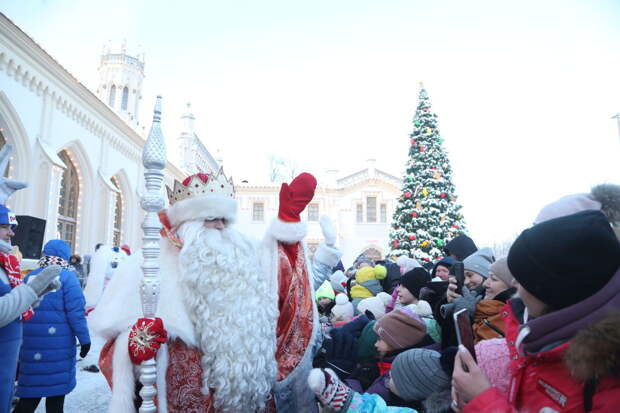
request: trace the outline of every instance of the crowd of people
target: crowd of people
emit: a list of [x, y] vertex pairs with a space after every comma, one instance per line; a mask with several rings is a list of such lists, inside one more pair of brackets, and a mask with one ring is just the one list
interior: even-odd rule
[[[599, 185], [589, 194], [570, 195], [544, 207], [530, 228], [524, 230], [513, 243], [507, 256], [498, 258], [490, 248], [479, 249], [466, 234], [453, 239], [445, 247], [446, 256], [422, 265], [415, 259], [403, 256], [392, 262], [376, 263], [361, 254], [346, 272], [337, 268], [316, 294], [325, 339], [314, 361], [315, 368], [309, 376], [309, 384], [323, 406], [334, 412], [465, 412], [610, 412], [619, 410], [620, 393], [620, 185]], [[453, 315], [461, 310], [467, 311], [475, 344], [474, 355], [459, 343]], [[461, 263], [464, 271], [462, 290], [453, 270]], [[390, 273], [399, 274], [397, 285], [389, 278]]]
[[[175, 185], [168, 209], [159, 213], [162, 226], [159, 301], [156, 319], [143, 319], [140, 292], [142, 254], [132, 254], [128, 247], [97, 246], [95, 253], [82, 262], [61, 239], [46, 242], [38, 268], [23, 278], [9, 242], [17, 223], [5, 200], [24, 183], [4, 179], [0, 211], [0, 412], [9, 412], [15, 395], [18, 399], [13, 413], [33, 412], [44, 397], [48, 413], [63, 412], [64, 397], [76, 387], [76, 356], [85, 357], [90, 351], [92, 334], [107, 340], [99, 356], [99, 367], [111, 386], [110, 412], [136, 412], [142, 400], [136, 366], [152, 357], [157, 359], [157, 405], [160, 412], [399, 412], [617, 412], [620, 393], [620, 185], [600, 185], [587, 194], [569, 195], [543, 208], [532, 225], [515, 239], [506, 257], [499, 257], [489, 248], [480, 248], [464, 233], [445, 245], [445, 256], [423, 264], [408, 256], [376, 261], [360, 254], [350, 267], [343, 266], [335, 229], [327, 217], [320, 220], [325, 240], [310, 258], [302, 244], [307, 231], [300, 214], [313, 198], [317, 180], [305, 172], [281, 188], [278, 213], [261, 242], [249, 239], [234, 227], [237, 210], [232, 183], [221, 173], [193, 175]], [[474, 355], [460, 342], [453, 315], [466, 311], [474, 343]], [[461, 283], [456, 269], [464, 270]]]

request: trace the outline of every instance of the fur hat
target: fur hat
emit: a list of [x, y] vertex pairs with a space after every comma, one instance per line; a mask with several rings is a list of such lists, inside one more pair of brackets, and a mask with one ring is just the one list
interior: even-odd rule
[[341, 270], [336, 270], [330, 277], [331, 286], [335, 292], [346, 292], [346, 286], [348, 279]]
[[238, 204], [234, 197], [234, 188], [232, 180], [225, 177], [222, 168], [215, 174], [200, 173], [187, 177], [182, 183], [175, 181], [174, 190], [168, 194], [171, 206], [166, 213], [172, 226], [177, 227], [185, 221], [196, 220], [210, 220], [218, 218], [224, 219], [227, 225], [232, 223], [236, 220]]
[[423, 400], [433, 393], [450, 388], [450, 377], [443, 369], [440, 361], [441, 355], [439, 352], [427, 349], [410, 349], [396, 356], [391, 368], [390, 373], [391, 377], [399, 395], [406, 401]]
[[401, 278], [401, 286], [405, 287], [415, 298], [419, 298], [419, 295], [421, 288], [425, 287], [427, 283], [431, 281], [431, 277], [428, 271], [421, 267], [417, 267], [404, 274]]
[[601, 210], [608, 218], [613, 223], [620, 226], [620, 185], [607, 184], [603, 184], [592, 188], [591, 193], [584, 193], [568, 195], [543, 207], [534, 221], [535, 224], [541, 223], [551, 219], [572, 214], [586, 210]]
[[350, 302], [345, 294], [338, 294], [335, 300], [335, 304], [331, 311], [332, 315], [335, 320], [340, 320], [344, 321], [352, 318], [354, 314], [353, 304]]
[[484, 248], [477, 251], [463, 260], [464, 270], [471, 271], [481, 275], [486, 279], [488, 276], [489, 269], [491, 265], [495, 260], [493, 251], [489, 248]]
[[507, 264], [516, 280], [531, 294], [555, 310], [561, 309], [577, 303], [591, 296], [605, 286], [620, 266], [620, 244], [613, 231], [606, 216], [601, 211], [588, 210], [543, 222], [523, 231], [515, 241], [509, 251]]
[[376, 320], [382, 318], [385, 314], [386, 307], [391, 299], [390, 295], [384, 292], [380, 292], [374, 297], [365, 298], [358, 303], [357, 309], [360, 314], [364, 314], [368, 310], [374, 314]]
[[507, 261], [507, 257], [502, 257], [496, 261], [490, 266], [490, 270], [494, 275], [505, 283], [508, 288], [511, 288], [514, 280], [514, 278], [508, 267]]
[[377, 321], [375, 326], [375, 330], [379, 337], [389, 345], [392, 350], [399, 350], [411, 347], [420, 342], [426, 336], [426, 324], [420, 318], [420, 317], [407, 308], [399, 308], [387, 314]]
[[402, 269], [402, 274], [406, 273], [411, 270], [418, 267], [422, 267], [420, 263], [415, 259], [407, 257], [408, 256], [402, 255], [404, 256], [399, 256], [396, 261], [397, 265]]

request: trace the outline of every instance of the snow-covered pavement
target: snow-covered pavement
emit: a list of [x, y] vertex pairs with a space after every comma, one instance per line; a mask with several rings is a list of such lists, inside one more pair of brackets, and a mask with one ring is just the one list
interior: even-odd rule
[[[90, 352], [84, 360], [78, 361], [77, 366], [77, 386], [65, 399], [64, 411], [68, 413], [106, 413], [111, 394], [110, 390], [104, 377], [101, 372], [93, 373], [81, 370], [84, 367], [93, 364], [97, 364], [100, 351], [104, 343], [101, 339], [94, 338]], [[35, 413], [45, 413], [45, 405], [43, 400], [39, 405]]]

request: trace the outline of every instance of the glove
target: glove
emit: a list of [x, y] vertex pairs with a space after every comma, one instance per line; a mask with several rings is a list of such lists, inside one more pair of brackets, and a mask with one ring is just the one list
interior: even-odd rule
[[455, 313], [462, 309], [467, 309], [469, 315], [473, 320], [476, 310], [476, 306], [478, 302], [482, 299], [482, 295], [476, 295], [475, 292], [471, 292], [467, 287], [463, 287], [462, 291], [463, 295], [457, 298], [453, 301], [454, 307], [454, 313]]
[[289, 222], [300, 222], [300, 215], [307, 205], [313, 198], [317, 182], [314, 176], [308, 173], [302, 173], [293, 180], [290, 185], [283, 183], [280, 190], [279, 197], [279, 209], [278, 216], [282, 221]]
[[330, 331], [331, 340], [326, 340], [324, 344], [326, 367], [333, 369], [341, 379], [347, 379], [354, 369], [356, 364], [357, 344], [355, 339], [352, 335], [344, 333], [340, 328], [335, 328]]
[[85, 344], [81, 344], [80, 349], [80, 358], [85, 358], [89, 351], [91, 347], [91, 344], [89, 343]]
[[29, 279], [27, 285], [34, 290], [36, 294], [40, 297], [47, 293], [60, 288], [61, 284], [58, 278], [61, 271], [61, 267], [57, 265], [52, 265], [47, 267], [37, 275]]
[[163, 321], [159, 318], [152, 319], [144, 318], [140, 318], [132, 327], [129, 336], [128, 348], [131, 361], [135, 364], [139, 364], [154, 357], [161, 345], [167, 341], [167, 333], [163, 325]]
[[335, 245], [336, 239], [336, 232], [334, 228], [330, 218], [326, 215], [320, 216], [319, 222], [326, 245], [332, 247]]

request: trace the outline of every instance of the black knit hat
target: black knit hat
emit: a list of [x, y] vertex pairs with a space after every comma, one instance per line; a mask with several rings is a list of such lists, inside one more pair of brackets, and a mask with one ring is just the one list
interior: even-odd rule
[[513, 244], [508, 255], [508, 266], [517, 281], [531, 294], [556, 310], [578, 303], [602, 289], [620, 267], [620, 243], [615, 236], [608, 219], [600, 211], [589, 210], [546, 221], [523, 231]]
[[401, 285], [405, 287], [414, 297], [419, 298], [420, 291], [432, 278], [428, 271], [421, 267], [417, 267], [404, 274], [401, 278]]

